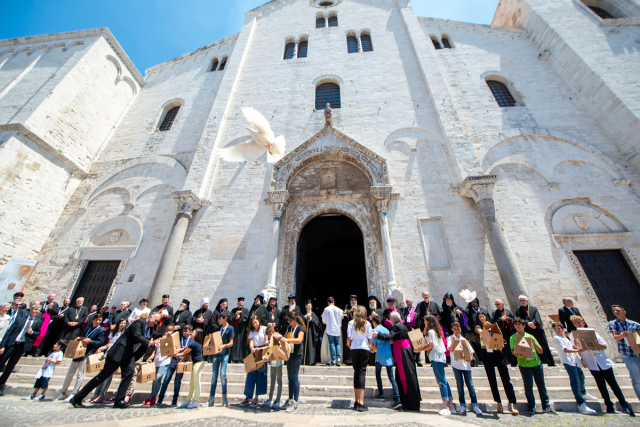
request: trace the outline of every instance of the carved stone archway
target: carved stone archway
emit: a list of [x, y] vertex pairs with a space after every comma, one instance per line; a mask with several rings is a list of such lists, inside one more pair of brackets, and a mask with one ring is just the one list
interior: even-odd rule
[[278, 294], [280, 300], [284, 301], [288, 295], [295, 294], [296, 287], [295, 272], [297, 257], [297, 247], [300, 234], [305, 225], [314, 218], [328, 213], [341, 214], [353, 220], [358, 226], [362, 232], [364, 245], [367, 280], [367, 288], [370, 295], [383, 295], [384, 289], [382, 278], [384, 274], [384, 262], [375, 222], [375, 208], [372, 202], [368, 200], [327, 200], [323, 201], [301, 202], [292, 203], [288, 206], [285, 224], [282, 271]]

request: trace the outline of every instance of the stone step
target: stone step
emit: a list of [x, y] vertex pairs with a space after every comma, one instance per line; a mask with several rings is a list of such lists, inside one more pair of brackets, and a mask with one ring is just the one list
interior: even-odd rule
[[[353, 401], [350, 396], [343, 398], [316, 396], [304, 396], [300, 395], [300, 404], [320, 404], [335, 408], [345, 408], [353, 405]], [[552, 400], [551, 404], [557, 411], [570, 412], [577, 412], [577, 405], [572, 399]], [[15, 384], [10, 381], [6, 390], [6, 394], [28, 396], [33, 389], [19, 384]], [[443, 405], [439, 399], [427, 398], [424, 394], [420, 409], [428, 411], [439, 411]], [[393, 402], [389, 400], [382, 401], [365, 397], [365, 405], [372, 407], [391, 407]], [[479, 406], [483, 412], [496, 412], [496, 404], [489, 399], [479, 399]], [[132, 396], [132, 404], [140, 404], [143, 400], [148, 398], [148, 393], [137, 391]], [[237, 405], [244, 399], [244, 395], [228, 393], [228, 400], [231, 405]], [[599, 412], [604, 412], [606, 408], [601, 402], [587, 402], [588, 406]], [[54, 394], [49, 392], [45, 401], [58, 405], [69, 405], [61, 401], [51, 402]], [[183, 402], [188, 392], [183, 386], [177, 403]], [[526, 402], [521, 401], [517, 406], [521, 413], [525, 412], [527, 408]], [[200, 400], [201, 404], [206, 404], [208, 397], [208, 393], [201, 393]], [[640, 412], [640, 402], [630, 402], [635, 412]], [[219, 392], [215, 398], [215, 406], [221, 405], [222, 397]], [[165, 397], [165, 404], [170, 404], [172, 397], [172, 389]], [[616, 402], [616, 410], [622, 413], [622, 409]], [[287, 397], [284, 393], [280, 403], [283, 404]], [[111, 403], [105, 403], [97, 406], [111, 406]], [[112, 396], [112, 391], [106, 394], [107, 399]], [[536, 410], [542, 411], [539, 401]], [[254, 411], [268, 411], [265, 409], [259, 408]], [[95, 406], [85, 401], [88, 407]], [[459, 408], [458, 403], [455, 408]]]
[[[342, 375], [318, 375], [300, 374], [301, 383], [308, 384], [320, 384], [330, 386], [351, 386], [353, 382], [353, 370]], [[552, 373], [545, 373], [545, 384], [549, 387], [561, 387], [569, 384], [569, 378], [565, 375], [549, 375]], [[40, 367], [34, 366], [16, 366], [17, 373], [28, 378], [34, 378]], [[228, 383], [244, 383], [246, 376], [245, 372], [227, 372]], [[485, 374], [484, 369], [480, 372], [474, 372], [473, 382], [476, 387], [484, 386], [489, 387], [489, 382], [486, 375], [478, 376], [474, 374]], [[420, 384], [435, 383], [435, 378], [432, 373], [421, 370], [417, 372]], [[510, 377], [515, 388], [523, 385], [518, 369], [510, 369]], [[616, 375], [617, 380], [621, 387], [626, 386], [631, 386], [631, 380], [629, 375]], [[50, 384], [54, 385], [57, 378], [63, 378], [67, 370], [58, 366]], [[368, 368], [366, 380], [368, 384], [376, 384], [374, 368]], [[587, 387], [596, 387], [595, 379], [589, 372], [585, 372], [585, 382]], [[202, 383], [205, 383], [212, 378], [212, 372], [204, 371], [202, 375]], [[390, 386], [385, 369], [382, 373], [383, 384]], [[447, 381], [456, 382], [452, 372]], [[189, 380], [191, 374], [185, 374], [184, 379]], [[91, 378], [94, 374], [86, 374], [86, 378]], [[282, 373], [285, 378], [286, 373]]]

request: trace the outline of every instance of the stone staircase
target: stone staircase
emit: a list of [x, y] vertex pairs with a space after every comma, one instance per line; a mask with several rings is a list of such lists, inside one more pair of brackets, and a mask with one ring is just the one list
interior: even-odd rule
[[[352, 404], [353, 392], [353, 369], [349, 366], [333, 367], [317, 366], [302, 366], [300, 374], [300, 403], [311, 403], [344, 406]], [[569, 379], [563, 367], [545, 367], [545, 381], [551, 401], [557, 411], [577, 411], [577, 406], [570, 388]], [[31, 393], [35, 375], [44, 362], [44, 358], [23, 357], [8, 381], [7, 394], [27, 396]], [[441, 401], [438, 386], [430, 366], [426, 365], [418, 369], [419, 382], [421, 386], [422, 402], [422, 409], [440, 409]], [[244, 366], [240, 364], [229, 364], [227, 373], [228, 385], [228, 395], [230, 403], [238, 403], [244, 398], [243, 394], [245, 377]], [[473, 368], [473, 380], [478, 400], [483, 410], [496, 410], [484, 368]], [[376, 389], [375, 368], [370, 366], [367, 371], [365, 398], [370, 406], [391, 406], [392, 393], [390, 384], [383, 369], [383, 382], [386, 401], [373, 400], [373, 396]], [[640, 405], [633, 390], [628, 372], [624, 364], [619, 364], [614, 367], [616, 377], [627, 400], [631, 402], [635, 411], [640, 412]], [[53, 398], [61, 387], [71, 360], [65, 359], [62, 364], [57, 366], [47, 394], [47, 398]], [[526, 409], [526, 400], [521, 378], [518, 368], [509, 368], [520, 410]], [[212, 374], [211, 365], [207, 363], [201, 377], [201, 403], [208, 400]], [[138, 403], [149, 397], [152, 382], [137, 385], [131, 402]], [[589, 371], [585, 370], [587, 392], [596, 397], [600, 397], [594, 380]], [[448, 367], [445, 372], [453, 393], [454, 402], [457, 402], [457, 390], [452, 368]], [[190, 372], [183, 377], [179, 402], [183, 400], [189, 390]], [[288, 396], [288, 388], [285, 368], [283, 378], [283, 391], [281, 404]], [[594, 409], [600, 411], [605, 409], [601, 399], [597, 402], [592, 401], [587, 404]], [[111, 384], [108, 396], [117, 389], [120, 380], [119, 376], [115, 376]], [[170, 403], [174, 384], [170, 384], [164, 403]], [[221, 386], [218, 380], [216, 395], [217, 403], [221, 402]], [[507, 399], [498, 380], [505, 409]], [[97, 373], [85, 375], [84, 385]], [[533, 389], [539, 405], [538, 391]]]

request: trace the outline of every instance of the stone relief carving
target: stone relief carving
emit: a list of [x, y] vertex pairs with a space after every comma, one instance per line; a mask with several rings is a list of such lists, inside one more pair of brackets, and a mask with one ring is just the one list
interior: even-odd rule
[[637, 249], [632, 247], [622, 249], [622, 253], [624, 257], [628, 263], [631, 269], [635, 276], [640, 283], [640, 256], [637, 252]]
[[72, 297], [74, 292], [88, 264], [88, 260], [79, 260], [72, 277], [63, 296], [63, 299], [70, 298]]
[[588, 220], [584, 217], [580, 216], [574, 216], [573, 219], [576, 224], [580, 229], [585, 230], [585, 231], [589, 229], [589, 224]]
[[111, 233], [109, 241], [113, 245], [119, 241], [121, 236], [122, 236], [122, 232], [120, 231], [115, 231]]
[[383, 295], [383, 288], [381, 280], [384, 272], [384, 261], [381, 257], [381, 250], [374, 225], [375, 212], [370, 200], [346, 201], [342, 200], [328, 201], [314, 202], [290, 203], [287, 209], [287, 213], [284, 240], [282, 276], [280, 282], [284, 285], [279, 287], [280, 298], [285, 299], [288, 294], [295, 293], [295, 269], [297, 258], [297, 246], [300, 233], [305, 225], [312, 219], [326, 213], [338, 213], [346, 216], [355, 221], [362, 231], [365, 251], [365, 257], [367, 277], [367, 286], [370, 294]]
[[124, 271], [128, 262], [128, 259], [125, 259], [120, 262], [117, 272], [116, 276], [113, 281], [110, 287], [109, 292], [106, 299], [104, 304], [110, 304], [112, 300], [116, 290], [117, 286], [123, 282], [123, 277]]

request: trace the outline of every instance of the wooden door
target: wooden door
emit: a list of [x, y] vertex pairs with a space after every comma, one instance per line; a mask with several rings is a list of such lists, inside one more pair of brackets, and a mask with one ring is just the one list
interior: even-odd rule
[[599, 251], [578, 251], [574, 252], [582, 266], [610, 321], [615, 319], [610, 306], [615, 303], [623, 306], [627, 312], [627, 318], [636, 321], [640, 321], [640, 285], [622, 254], [619, 250], [603, 250]]
[[71, 301], [71, 306], [75, 305], [74, 301], [80, 297], [85, 297], [84, 306], [90, 309], [92, 305], [96, 305], [100, 308], [104, 304], [109, 292], [111, 286], [116, 276], [120, 261], [89, 261], [78, 286]]

